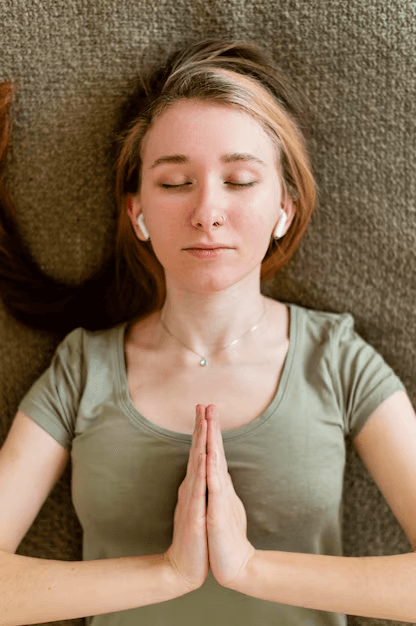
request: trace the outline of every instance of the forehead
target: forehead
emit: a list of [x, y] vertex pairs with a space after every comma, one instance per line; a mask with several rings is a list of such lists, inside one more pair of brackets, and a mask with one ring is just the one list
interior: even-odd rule
[[156, 159], [163, 155], [182, 153], [196, 158], [204, 155], [207, 160], [211, 155], [217, 159], [222, 153], [237, 152], [253, 153], [263, 160], [274, 161], [276, 157], [275, 148], [270, 138], [261, 125], [253, 116], [235, 106], [193, 99], [176, 102], [166, 108], [153, 122], [142, 143], [142, 157], [145, 162]]

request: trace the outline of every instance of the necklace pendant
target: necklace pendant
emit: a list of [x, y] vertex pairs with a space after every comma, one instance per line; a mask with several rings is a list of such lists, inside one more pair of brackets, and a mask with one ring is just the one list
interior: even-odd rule
[[207, 364], [207, 360], [206, 358], [202, 358], [200, 362], [201, 367], [202, 366], [205, 366]]

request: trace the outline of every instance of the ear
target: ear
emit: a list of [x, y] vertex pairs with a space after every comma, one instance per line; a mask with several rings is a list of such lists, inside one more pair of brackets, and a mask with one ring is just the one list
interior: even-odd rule
[[288, 231], [295, 216], [296, 210], [292, 198], [286, 193], [286, 197], [282, 205], [282, 210], [284, 210], [287, 216], [285, 227], [283, 233], [284, 235]]
[[142, 209], [138, 195], [129, 195], [127, 199], [127, 211], [135, 232], [138, 238], [142, 241], [147, 241], [142, 231], [139, 227], [137, 221]]
[[284, 211], [286, 214], [286, 220], [285, 225], [281, 234], [282, 238], [286, 233], [290, 227], [295, 215], [295, 207], [293, 202], [290, 196], [286, 195], [285, 200], [282, 199], [282, 203], [279, 210], [276, 222], [274, 226], [273, 233], [279, 224], [282, 217]]

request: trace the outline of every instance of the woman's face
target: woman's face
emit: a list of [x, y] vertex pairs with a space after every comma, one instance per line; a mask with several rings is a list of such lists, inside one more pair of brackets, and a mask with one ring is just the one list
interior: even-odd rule
[[[141, 190], [132, 200], [129, 211], [135, 230], [141, 240], [145, 240], [143, 233], [137, 226], [137, 217], [142, 211], [154, 252], [164, 269], [167, 283], [174, 281], [178, 287], [200, 293], [221, 290], [254, 273], [259, 281], [261, 263], [267, 251], [272, 233], [281, 214], [282, 189], [277, 167], [277, 155], [271, 140], [263, 129], [250, 115], [229, 106], [196, 100], [179, 101], [167, 108], [153, 124], [146, 135], [142, 147]], [[230, 247], [214, 259], [204, 260], [191, 255], [186, 249], [201, 243], [219, 243]], [[285, 232], [289, 227], [293, 216], [288, 205], [284, 207], [288, 215]], [[221, 225], [213, 225], [218, 220]]]

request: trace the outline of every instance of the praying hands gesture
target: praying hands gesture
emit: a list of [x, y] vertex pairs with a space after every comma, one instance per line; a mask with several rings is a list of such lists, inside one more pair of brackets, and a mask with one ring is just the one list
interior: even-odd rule
[[[186, 476], [179, 488], [177, 504], [174, 515], [174, 528], [172, 544], [165, 554], [166, 559], [189, 591], [199, 588], [206, 579], [210, 567], [217, 582], [225, 586], [242, 574], [248, 562], [256, 551], [247, 538], [247, 520], [244, 506], [234, 489], [227, 465], [216, 406], [211, 404], [206, 407], [200, 404], [196, 408], [196, 419]], [[208, 504], [205, 498], [208, 487]]]

